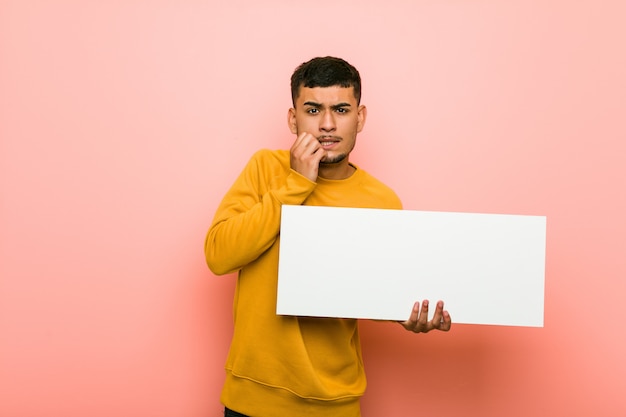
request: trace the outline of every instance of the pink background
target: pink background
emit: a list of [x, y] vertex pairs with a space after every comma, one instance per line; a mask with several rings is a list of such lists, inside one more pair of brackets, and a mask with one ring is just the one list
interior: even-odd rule
[[393, 415], [483, 416], [620, 416], [626, 413], [623, 318], [626, 314], [626, 122], [626, 7], [622, 1], [345, 1], [341, 2], [233, 1], [226, 6], [198, 0], [60, 1], [2, 0], [0, 8], [0, 413], [2, 417], [59, 416], [219, 416], [223, 365], [231, 333], [232, 276], [215, 278], [203, 260], [203, 239], [218, 202], [255, 149], [288, 147], [293, 139], [286, 126], [289, 75], [297, 64], [314, 56], [330, 54], [344, 57], [360, 68], [369, 118], [353, 160], [395, 188], [408, 209], [547, 215], [548, 225], [544, 329], [458, 325], [448, 334], [412, 335], [392, 323], [363, 322], [363, 345], [370, 386], [363, 402], [364, 416]]

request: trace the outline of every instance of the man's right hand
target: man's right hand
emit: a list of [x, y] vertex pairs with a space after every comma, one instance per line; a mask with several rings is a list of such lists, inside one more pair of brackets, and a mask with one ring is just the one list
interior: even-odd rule
[[324, 150], [316, 137], [306, 132], [304, 132], [299, 134], [290, 150], [290, 163], [292, 169], [314, 182], [316, 182], [318, 174], [319, 166], [320, 162], [325, 155], [326, 157], [326, 151]]

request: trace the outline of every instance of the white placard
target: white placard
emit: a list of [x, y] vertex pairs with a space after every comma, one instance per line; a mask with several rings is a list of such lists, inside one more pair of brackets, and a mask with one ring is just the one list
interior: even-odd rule
[[408, 319], [414, 302], [429, 298], [433, 314], [435, 300], [443, 300], [455, 323], [542, 327], [544, 298], [546, 218], [542, 216], [439, 212], [284, 205], [282, 209], [279, 261], [277, 314], [286, 315], [374, 319], [402, 321]]

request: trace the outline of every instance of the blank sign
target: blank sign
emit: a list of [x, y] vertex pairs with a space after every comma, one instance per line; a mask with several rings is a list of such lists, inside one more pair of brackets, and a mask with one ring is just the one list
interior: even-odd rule
[[434, 311], [434, 301], [443, 300], [455, 323], [543, 327], [546, 220], [544, 216], [528, 216], [500, 214], [462, 213], [283, 205], [282, 212], [279, 260], [277, 314], [284, 315], [391, 320], [402, 321], [408, 319], [414, 302], [429, 299]]

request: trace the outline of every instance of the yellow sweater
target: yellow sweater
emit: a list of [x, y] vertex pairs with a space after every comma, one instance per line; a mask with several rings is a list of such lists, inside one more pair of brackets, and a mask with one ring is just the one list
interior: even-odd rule
[[[279, 233], [282, 204], [303, 205], [401, 209], [400, 200], [392, 190], [359, 168], [346, 180], [329, 180], [321, 178], [315, 184], [290, 168], [289, 152], [262, 150], [254, 155], [220, 204], [206, 238], [205, 253], [210, 270], [219, 275], [239, 270], [234, 301], [234, 334], [226, 364], [227, 376], [221, 399], [228, 408], [254, 417], [311, 416], [360, 417], [359, 400], [366, 387], [356, 320], [276, 316], [276, 309]], [[341, 255], [327, 253], [321, 247], [319, 253], [311, 253], [311, 263], [323, 257]], [[319, 229], [332, 240], [333, 230]]]

